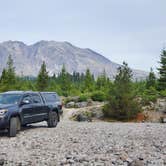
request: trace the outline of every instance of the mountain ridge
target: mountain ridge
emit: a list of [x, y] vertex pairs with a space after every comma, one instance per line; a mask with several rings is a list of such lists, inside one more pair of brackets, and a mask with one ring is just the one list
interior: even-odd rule
[[[26, 76], [30, 75], [31, 76], [37, 76], [38, 72], [43, 61], [45, 61], [50, 75], [57, 74], [60, 72], [64, 63], [68, 72], [71, 73], [74, 71], [81, 73], [85, 73], [85, 72], [88, 67], [95, 76], [95, 77], [101, 74], [105, 69], [107, 76], [113, 79], [117, 72], [117, 68], [121, 66], [120, 64], [113, 62], [104, 56], [89, 48], [81, 48], [74, 45], [66, 41], [62, 42], [41, 40], [33, 44], [28, 45], [21, 41], [16, 41], [8, 40], [10, 41], [0, 42], [0, 61], [1, 63], [0, 70], [1, 73], [6, 64], [8, 56], [11, 55], [14, 61], [14, 64], [16, 68], [16, 72], [19, 76], [23, 73]], [[133, 73], [134, 79], [145, 79], [148, 73], [140, 70], [133, 69]]]

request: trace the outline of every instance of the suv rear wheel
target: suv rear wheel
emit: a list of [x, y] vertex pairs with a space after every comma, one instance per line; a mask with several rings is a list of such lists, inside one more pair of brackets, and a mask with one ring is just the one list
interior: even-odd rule
[[21, 128], [21, 126], [20, 119], [17, 117], [12, 117], [10, 120], [9, 129], [8, 134], [9, 132], [9, 137], [15, 137], [17, 133]]
[[50, 111], [52, 112], [49, 113], [48, 122], [47, 120], [48, 127], [56, 127], [58, 123], [58, 116], [57, 112]]

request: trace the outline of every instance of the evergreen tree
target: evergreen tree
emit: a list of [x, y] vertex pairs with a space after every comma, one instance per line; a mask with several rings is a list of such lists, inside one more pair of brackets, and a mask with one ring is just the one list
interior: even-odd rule
[[6, 82], [7, 80], [7, 73], [6, 69], [3, 69], [2, 74], [0, 80], [0, 82], [1, 84]]
[[59, 81], [61, 88], [62, 93], [64, 96], [68, 96], [70, 92], [71, 86], [71, 82], [69, 73], [67, 73], [65, 66], [64, 64], [62, 68], [62, 69], [59, 75], [59, 79], [60, 83]]
[[105, 116], [113, 118], [120, 120], [128, 120], [135, 117], [140, 110], [139, 106], [138, 105], [134, 99], [135, 96], [134, 95], [132, 85], [132, 72], [129, 68], [127, 64], [124, 62], [122, 67], [119, 67], [118, 69], [118, 73], [115, 78], [114, 85], [115, 86], [111, 87], [109, 104], [106, 105], [104, 109], [104, 112]]
[[156, 86], [156, 78], [155, 73], [154, 73], [152, 68], [151, 67], [149, 75], [146, 81], [146, 88], [150, 89], [148, 88], [153, 87], [155, 88]]
[[12, 58], [11, 55], [9, 55], [7, 63], [6, 76], [7, 74], [7, 84], [10, 85], [14, 85], [16, 82], [16, 77], [14, 63]]
[[81, 79], [80, 74], [81, 73], [77, 72], [74, 71], [71, 77], [72, 77], [72, 80], [73, 82], [78, 84], [79, 83]]
[[108, 84], [107, 80], [108, 82], [107, 78], [105, 70], [104, 70], [102, 74], [99, 76], [98, 77], [96, 83], [96, 89], [99, 90], [106, 90], [107, 88], [107, 82]]
[[7, 65], [6, 69], [3, 69], [0, 81], [1, 86], [0, 89], [2, 91], [12, 90], [15, 89], [16, 85], [16, 78], [15, 69], [12, 57], [11, 56], [10, 54], [7, 61]]
[[158, 82], [158, 86], [159, 90], [165, 90], [166, 88], [166, 50], [164, 49], [163, 49], [161, 54], [160, 61], [160, 68], [158, 68], [160, 77], [159, 76]]
[[54, 80], [56, 80], [56, 75], [55, 72], [51, 78]]
[[44, 61], [43, 62], [41, 66], [41, 68], [38, 75], [37, 80], [37, 88], [39, 91], [43, 91], [47, 89], [48, 85], [48, 80], [49, 78], [48, 73], [46, 69], [46, 65]]
[[87, 69], [86, 72], [84, 82], [84, 90], [90, 92], [88, 91], [92, 91], [94, 87], [94, 76], [91, 74], [89, 69]]

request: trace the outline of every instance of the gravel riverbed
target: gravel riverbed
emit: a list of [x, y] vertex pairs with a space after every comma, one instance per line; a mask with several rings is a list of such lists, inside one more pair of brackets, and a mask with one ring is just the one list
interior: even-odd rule
[[24, 129], [14, 138], [8, 138], [4, 132], [0, 132], [0, 165], [13, 165], [41, 166], [46, 165], [50, 166], [67, 165], [79, 166], [90, 165], [95, 166], [128, 165], [132, 166], [151, 165], [166, 165], [166, 124], [152, 123], [125, 123], [89, 122], [81, 122], [61, 121], [56, 128], [47, 128], [45, 123], [38, 123]]

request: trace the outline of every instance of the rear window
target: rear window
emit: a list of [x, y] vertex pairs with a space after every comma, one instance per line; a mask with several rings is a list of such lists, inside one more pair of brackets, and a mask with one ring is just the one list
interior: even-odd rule
[[46, 101], [46, 102], [50, 103], [48, 102], [53, 102], [60, 101], [60, 99], [58, 95], [53, 93], [46, 93], [44, 94], [43, 92], [42, 96], [43, 95]]

